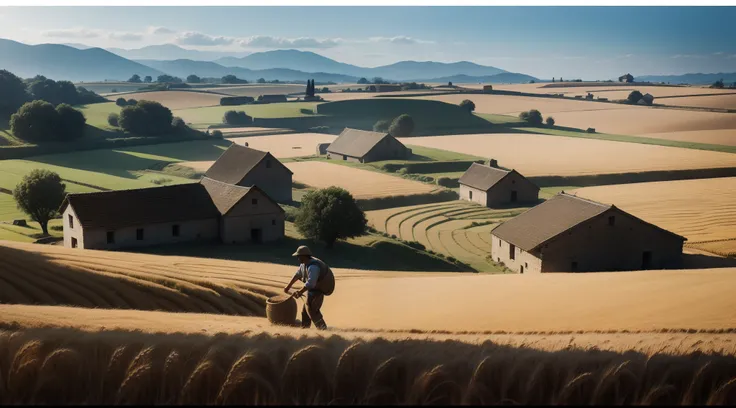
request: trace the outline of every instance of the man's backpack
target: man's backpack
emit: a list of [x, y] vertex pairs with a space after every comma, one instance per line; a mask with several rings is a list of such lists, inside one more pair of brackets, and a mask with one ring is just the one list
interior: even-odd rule
[[331, 269], [328, 265], [318, 258], [312, 257], [312, 259], [306, 266], [305, 271], [311, 263], [315, 263], [319, 266], [320, 270], [320, 274], [315, 288], [326, 296], [330, 295], [334, 292], [335, 286], [335, 278], [333, 273]]

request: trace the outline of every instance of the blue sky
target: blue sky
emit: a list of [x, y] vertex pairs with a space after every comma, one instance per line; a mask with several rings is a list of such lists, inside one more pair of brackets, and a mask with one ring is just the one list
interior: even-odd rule
[[593, 79], [613, 78], [625, 72], [635, 74], [679, 74], [691, 72], [736, 72], [736, 7], [144, 7], [49, 7], [17, 8], [0, 7], [0, 37], [30, 43], [80, 43], [93, 46], [132, 48], [161, 43], [174, 43], [186, 48], [253, 52], [281, 48], [294, 48], [313, 51], [340, 61], [363, 66], [378, 66], [402, 60], [431, 60], [447, 62], [466, 60], [545, 78], [555, 77]]

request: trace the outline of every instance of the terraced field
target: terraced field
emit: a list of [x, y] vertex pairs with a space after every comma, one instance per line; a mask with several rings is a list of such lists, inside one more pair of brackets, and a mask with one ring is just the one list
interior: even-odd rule
[[463, 201], [449, 202], [402, 207], [366, 212], [370, 224], [378, 230], [408, 241], [416, 241], [424, 245], [427, 249], [453, 257], [468, 264], [477, 270], [498, 272], [502, 269], [486, 259], [491, 251], [490, 230], [499, 223], [524, 211], [527, 208], [501, 209], [491, 209]]

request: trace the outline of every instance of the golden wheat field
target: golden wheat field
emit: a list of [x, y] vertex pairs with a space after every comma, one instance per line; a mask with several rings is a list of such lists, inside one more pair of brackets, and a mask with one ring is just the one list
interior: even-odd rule
[[723, 94], [732, 93], [732, 90], [724, 89], [714, 89], [706, 87], [694, 86], [659, 86], [617, 83], [583, 83], [577, 84], [567, 83], [563, 84], [555, 83], [537, 83], [533, 84], [503, 84], [493, 85], [494, 89], [522, 92], [546, 94], [562, 93], [567, 96], [586, 95], [588, 92], [593, 93], [596, 98], [599, 96], [606, 97], [610, 99], [625, 99], [631, 91], [637, 90], [644, 94], [649, 93], [656, 98], [672, 96], [684, 96], [710, 94]]
[[732, 167], [736, 166], [736, 155], [726, 153], [650, 145], [579, 138], [526, 134], [475, 134], [461, 135], [401, 138], [402, 143], [439, 149], [497, 159], [500, 165], [509, 168], [513, 168], [527, 176], [557, 175], [562, 176], [638, 172], [646, 171]]
[[250, 96], [256, 98], [261, 95], [274, 94], [289, 94], [303, 92], [305, 91], [305, 85], [293, 84], [249, 84], [245, 85], [221, 86], [206, 88], [201, 88], [198, 90], [215, 92], [232, 96]]
[[665, 105], [711, 108], [722, 109], [736, 109], [736, 93], [730, 93], [732, 94], [720, 95], [696, 96], [669, 98], [660, 99], [655, 102]]
[[309, 156], [317, 154], [316, 148], [319, 143], [330, 143], [337, 139], [335, 135], [316, 133], [289, 133], [291, 134], [260, 136], [253, 136], [237, 138], [228, 138], [234, 143], [243, 145], [247, 142], [249, 147], [263, 151], [267, 151], [277, 158], [287, 158]]
[[341, 187], [349, 191], [357, 199], [362, 199], [391, 196], [429, 193], [436, 191], [439, 187], [431, 185], [380, 173], [326, 162], [307, 161], [305, 162], [291, 162], [285, 164], [293, 173], [293, 180], [313, 187], [320, 188], [335, 186]]
[[721, 178], [657, 182], [588, 187], [576, 190], [577, 195], [606, 203], [612, 203], [624, 210], [638, 217], [689, 238], [686, 245], [724, 255], [736, 254], [736, 177]]
[[117, 98], [122, 97], [128, 100], [132, 99], [139, 100], [148, 100], [158, 102], [170, 109], [180, 109], [201, 107], [208, 106], [218, 106], [223, 95], [193, 91], [156, 91], [152, 92], [144, 92], [127, 94], [120, 96], [116, 95], [108, 97], [108, 100], [115, 101]]
[[719, 129], [715, 130], [706, 130], [688, 131], [676, 132], [654, 133], [640, 135], [646, 137], [670, 140], [676, 141], [691, 142], [722, 145], [732, 146], [736, 146], [736, 129]]

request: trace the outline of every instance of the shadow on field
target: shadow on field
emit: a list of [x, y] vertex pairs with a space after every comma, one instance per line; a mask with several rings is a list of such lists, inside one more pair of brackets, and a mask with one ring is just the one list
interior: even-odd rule
[[710, 256], [702, 254], [683, 254], [683, 269], [694, 269], [717, 268], [732, 268], [736, 267], [736, 258], [731, 258], [715, 256]]

